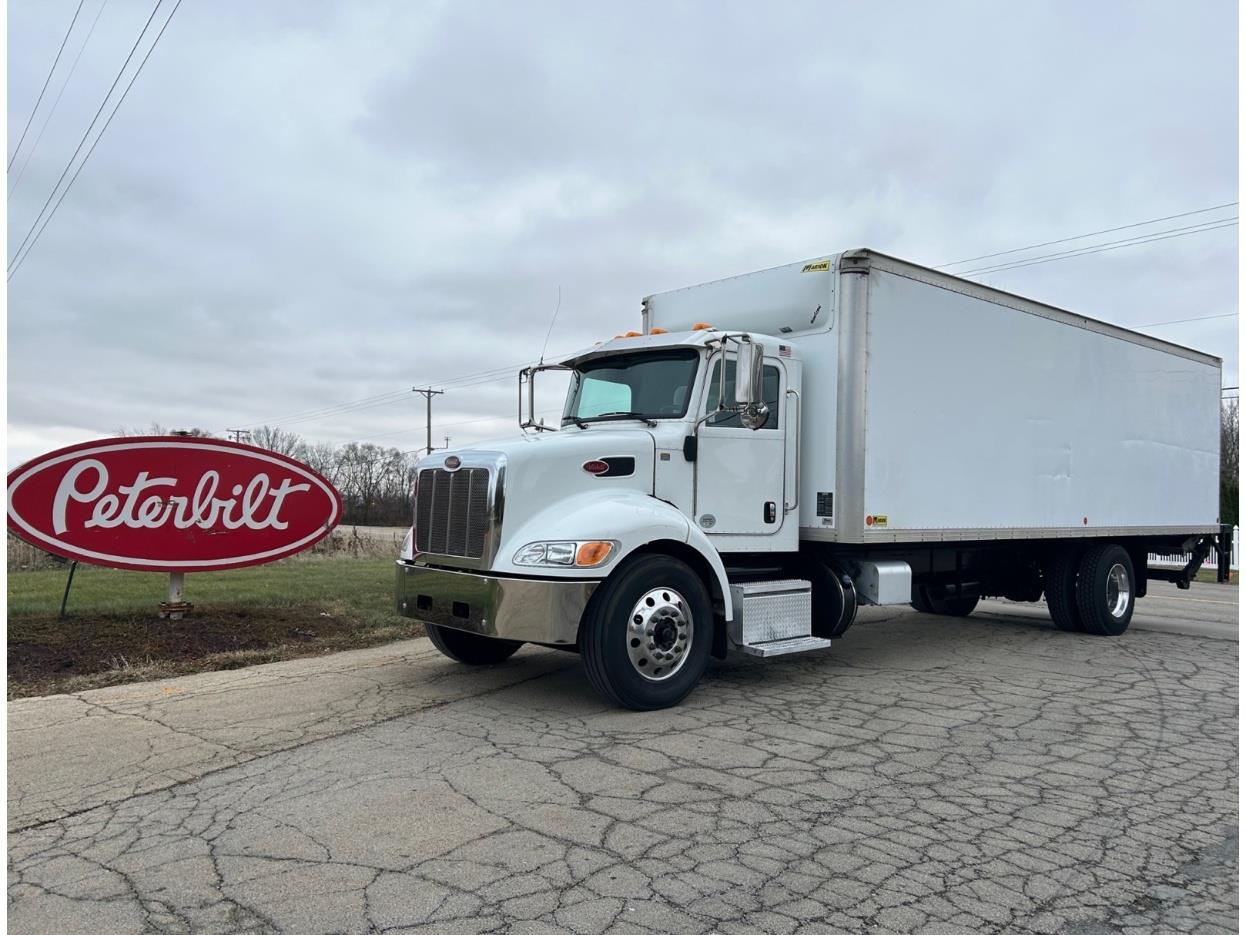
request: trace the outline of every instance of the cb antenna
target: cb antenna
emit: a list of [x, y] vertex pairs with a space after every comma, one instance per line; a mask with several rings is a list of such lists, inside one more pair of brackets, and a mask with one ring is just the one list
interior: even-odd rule
[[559, 283], [557, 290], [557, 295], [556, 306], [547, 333], [542, 349], [538, 365], [543, 365], [544, 355], [548, 346], [548, 342], [558, 315], [561, 303], [561, 287]]

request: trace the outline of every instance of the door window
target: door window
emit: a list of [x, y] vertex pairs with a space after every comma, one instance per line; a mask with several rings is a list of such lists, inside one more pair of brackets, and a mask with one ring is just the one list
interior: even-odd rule
[[[765, 364], [763, 368], [763, 400], [768, 408], [767, 420], [760, 430], [774, 430], [778, 428], [778, 416], [780, 377], [779, 368]], [[715, 363], [709, 391], [706, 402], [705, 413], [709, 414], [716, 409], [722, 396], [720, 360]], [[743, 428], [739, 412], [725, 412], [706, 420], [705, 425], [709, 426]], [[735, 397], [735, 384], [736, 364], [735, 360], [728, 360], [725, 399], [732, 405]]]

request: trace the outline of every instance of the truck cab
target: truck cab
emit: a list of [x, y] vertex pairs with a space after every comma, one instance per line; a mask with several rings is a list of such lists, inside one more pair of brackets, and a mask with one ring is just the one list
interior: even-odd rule
[[[447, 655], [467, 663], [500, 662], [525, 642], [585, 651], [585, 621], [606, 614], [612, 620], [626, 610], [631, 632], [620, 667], [602, 663], [598, 687], [627, 707], [665, 706], [682, 698], [701, 676], [711, 652], [726, 653], [734, 610], [726, 566], [731, 557], [797, 553], [801, 360], [795, 350], [770, 336], [698, 326], [683, 333], [624, 334], [554, 364], [526, 369], [519, 377], [524, 436], [478, 448], [432, 454], [417, 465], [413, 532], [399, 564], [399, 612], [428, 620], [430, 636]], [[571, 372], [562, 422], [557, 429], [536, 423], [531, 411], [535, 382], [549, 369]], [[604, 580], [640, 581], [602, 590]], [[805, 631], [800, 648], [816, 648]]]

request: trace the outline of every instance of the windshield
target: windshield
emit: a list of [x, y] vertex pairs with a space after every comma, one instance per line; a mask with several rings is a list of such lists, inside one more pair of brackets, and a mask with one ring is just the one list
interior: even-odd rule
[[687, 412], [700, 354], [692, 349], [673, 350], [613, 355], [585, 362], [577, 368], [570, 387], [563, 422], [634, 418], [655, 419], [681, 418]]

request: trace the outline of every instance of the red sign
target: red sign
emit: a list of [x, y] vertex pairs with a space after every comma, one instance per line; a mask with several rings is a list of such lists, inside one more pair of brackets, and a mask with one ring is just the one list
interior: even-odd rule
[[304, 550], [330, 533], [343, 512], [339, 493], [324, 477], [296, 460], [268, 450], [222, 440], [175, 436], [106, 439], [59, 449], [16, 468], [8, 475], [8, 526], [12, 533], [51, 553], [95, 564], [136, 570], [182, 572], [219, 570], [275, 561]]

